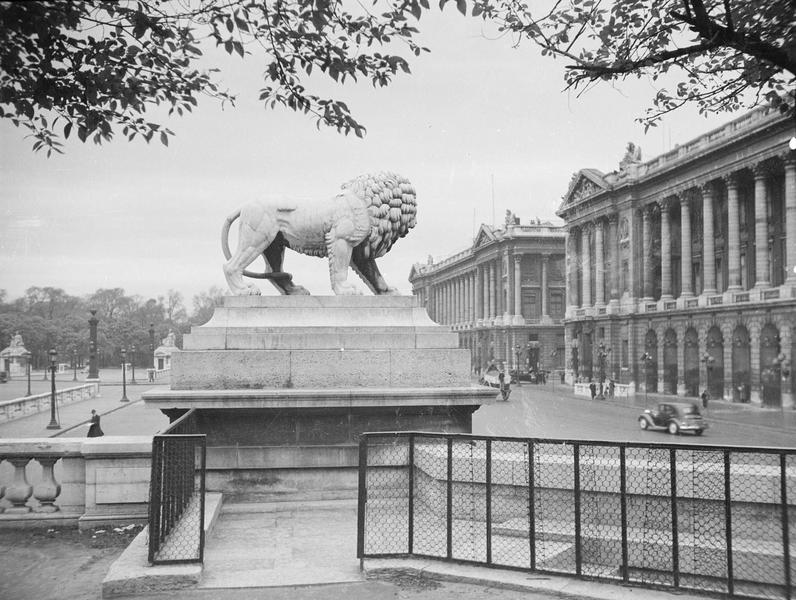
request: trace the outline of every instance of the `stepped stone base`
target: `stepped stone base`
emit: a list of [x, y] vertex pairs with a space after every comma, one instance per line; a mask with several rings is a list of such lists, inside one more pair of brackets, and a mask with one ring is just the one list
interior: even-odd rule
[[413, 296], [256, 296], [226, 297], [209, 322], [184, 336], [184, 350], [172, 355], [171, 390], [151, 390], [142, 394], [147, 406], [160, 409], [173, 420], [193, 407], [199, 411], [199, 426], [207, 436], [208, 490], [230, 493], [311, 493], [318, 490], [355, 490], [359, 433], [377, 431], [431, 431], [471, 433], [472, 412], [496, 399], [495, 389], [470, 385], [470, 351], [458, 348], [458, 335], [432, 321]]

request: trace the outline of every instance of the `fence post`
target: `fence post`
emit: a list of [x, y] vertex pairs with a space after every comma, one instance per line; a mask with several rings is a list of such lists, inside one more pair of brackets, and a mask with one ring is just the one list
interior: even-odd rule
[[733, 555], [732, 544], [732, 522], [731, 499], [730, 462], [730, 454], [728, 450], [724, 450], [723, 454], [724, 462], [724, 491], [725, 513], [725, 529], [727, 562], [727, 591], [730, 596], [734, 595]]
[[408, 510], [408, 554], [413, 554], [414, 519], [414, 461], [415, 439], [415, 435], [410, 433], [409, 436], [409, 451], [408, 462], [409, 480], [408, 485], [409, 489]]
[[527, 441], [528, 451], [528, 504], [529, 526], [529, 546], [530, 566], [531, 570], [536, 570], [535, 536], [536, 525], [535, 514], [535, 481], [534, 458], [534, 445], [532, 441]]
[[581, 504], [580, 475], [580, 458], [579, 453], [580, 445], [574, 442], [573, 447], [574, 471], [574, 480], [573, 484], [574, 496], [575, 526], [575, 552], [576, 574], [580, 576], [582, 568], [582, 551], [581, 528]]
[[622, 576], [624, 583], [629, 581], [628, 547], [627, 530], [627, 493], [626, 470], [626, 447], [622, 444], [619, 449], [620, 451], [620, 498], [621, 520], [621, 534], [622, 556]]
[[453, 471], [452, 466], [452, 460], [453, 438], [448, 437], [447, 442], [447, 491], [446, 514], [446, 546], [447, 548], [446, 555], [448, 559], [452, 559], [452, 477]]
[[786, 460], [787, 456], [785, 452], [780, 452], [780, 470], [781, 484], [780, 488], [781, 494], [781, 512], [783, 543], [783, 551], [785, 582], [786, 596], [788, 600], [792, 598], [791, 564], [790, 547], [790, 539], [788, 515], [787, 480], [787, 467]]
[[492, 499], [491, 448], [492, 439], [486, 439], [486, 465], [485, 463], [486, 494], [486, 564], [492, 564], [492, 513], [491, 509]]
[[205, 513], [205, 494], [206, 480], [205, 476], [206, 466], [206, 438], [200, 439], [200, 462], [201, 466], [200, 475], [200, 514], [202, 517], [199, 524], [200, 541], [199, 554], [199, 559], [203, 564], [203, 554], [205, 543], [204, 517]]
[[357, 532], [357, 558], [360, 559], [360, 570], [362, 567], [362, 559], [364, 558], [365, 542], [365, 513], [367, 493], [366, 486], [367, 450], [367, 436], [362, 434], [359, 444], [358, 488]]
[[[679, 560], [679, 540], [678, 523], [677, 500], [677, 484], [676, 461], [676, 450], [670, 447], [670, 482], [671, 498], [670, 496], [671, 508], [672, 536], [672, 557], [673, 583], [675, 588], [679, 587], [680, 583]], [[692, 462], [693, 460], [693, 451], [692, 453]]]

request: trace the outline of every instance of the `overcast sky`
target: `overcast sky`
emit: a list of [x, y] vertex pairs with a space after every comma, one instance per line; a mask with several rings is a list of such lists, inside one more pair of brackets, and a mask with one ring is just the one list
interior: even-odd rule
[[[418, 225], [379, 262], [386, 280], [409, 294], [408, 274], [413, 263], [447, 256], [468, 247], [479, 223], [502, 223], [506, 208], [526, 222], [535, 217], [560, 222], [554, 215], [574, 171], [588, 166], [606, 172], [616, 169], [629, 140], [641, 146], [645, 161], [725, 122], [731, 117], [704, 118], [692, 110], [678, 112], [647, 134], [634, 119], [642, 114], [655, 90], [644, 80], [617, 88], [600, 86], [579, 97], [563, 91], [563, 62], [544, 58], [528, 42], [515, 48], [512, 40], [484, 30], [480, 20], [461, 18], [450, 5], [443, 14], [431, 10], [418, 24], [432, 53], [411, 61], [412, 73], [377, 91], [367, 84], [325, 87], [343, 99], [369, 131], [364, 140], [317, 128], [312, 119], [283, 110], [265, 110], [257, 100], [263, 61], [211, 55], [228, 87], [239, 95], [235, 109], [203, 98], [194, 114], [164, 122], [176, 135], [167, 147], [121, 138], [104, 146], [68, 141], [65, 156], [45, 157], [30, 150], [31, 143], [5, 119], [0, 124], [0, 286], [14, 299], [31, 286], [55, 286], [79, 296], [103, 287], [123, 287], [127, 293], [153, 298], [173, 288], [182, 292], [189, 307], [193, 295], [214, 285], [227, 289], [221, 269], [220, 229], [224, 218], [242, 203], [263, 197], [331, 197], [346, 180], [368, 171], [393, 170], [410, 178], [418, 194]], [[330, 294], [326, 261], [304, 257], [288, 251], [284, 268], [315, 294]], [[264, 293], [275, 293], [268, 282], [257, 281]]]

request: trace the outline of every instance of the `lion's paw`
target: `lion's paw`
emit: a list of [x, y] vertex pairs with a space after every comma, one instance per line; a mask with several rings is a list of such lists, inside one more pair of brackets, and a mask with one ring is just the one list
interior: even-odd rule
[[393, 296], [401, 295], [400, 291], [397, 288], [393, 287], [388, 287], [386, 291], [382, 292], [381, 295], [395, 295]]
[[248, 284], [245, 289], [241, 295], [258, 296], [262, 294], [261, 290], [253, 284]]
[[310, 291], [302, 286], [298, 285], [294, 285], [287, 289], [286, 294], [289, 295], [310, 295]]
[[334, 291], [336, 295], [362, 295], [362, 291], [352, 284], [348, 283], [342, 283], [335, 286]]

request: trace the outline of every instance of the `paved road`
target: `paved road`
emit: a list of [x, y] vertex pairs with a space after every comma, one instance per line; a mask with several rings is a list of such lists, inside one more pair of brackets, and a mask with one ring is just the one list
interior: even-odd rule
[[[596, 401], [571, 395], [568, 389], [550, 385], [540, 386], [527, 384], [513, 387], [509, 402], [499, 402], [491, 406], [484, 406], [474, 414], [473, 433], [480, 435], [582, 439], [596, 439], [614, 441], [664, 442], [703, 444], [791, 447], [796, 446], [796, 428], [793, 424], [795, 411], [789, 411], [783, 416], [782, 412], [716, 402], [708, 406], [707, 417], [710, 427], [701, 437], [685, 434], [674, 437], [664, 432], [639, 430], [638, 417], [643, 409], [644, 397], [637, 398], [635, 405], [628, 402]], [[650, 407], [665, 397], [650, 396], [648, 400]]]

